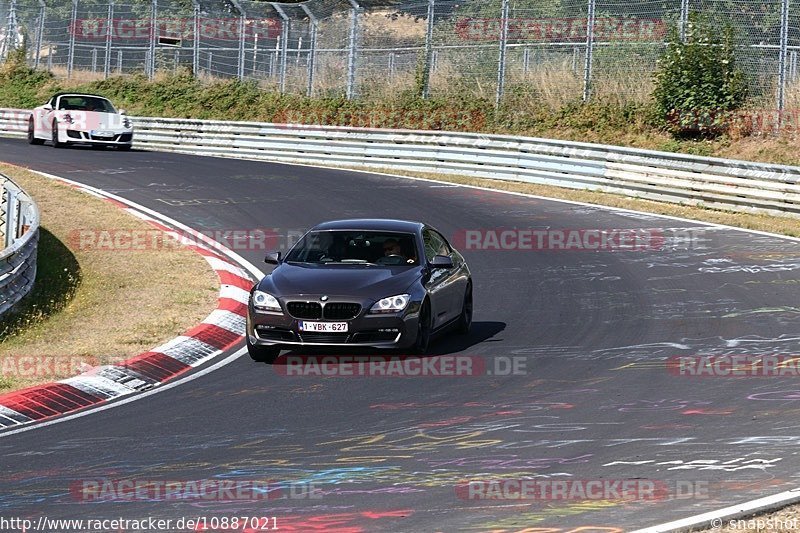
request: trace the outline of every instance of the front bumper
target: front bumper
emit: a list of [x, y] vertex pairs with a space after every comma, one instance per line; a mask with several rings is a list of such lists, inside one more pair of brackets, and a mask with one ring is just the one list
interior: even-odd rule
[[342, 347], [367, 347], [385, 349], [408, 348], [416, 342], [419, 304], [410, 303], [407, 309], [401, 313], [373, 315], [367, 314], [367, 301], [362, 306], [362, 311], [356, 318], [349, 320], [310, 320], [316, 322], [348, 322], [348, 333], [313, 333], [300, 331], [298, 323], [304, 320], [290, 316], [284, 304], [284, 312], [280, 314], [256, 312], [251, 301], [248, 307], [247, 334], [252, 345], [261, 346], [311, 347], [315, 346]]
[[86, 143], [102, 145], [132, 145], [133, 139], [133, 132], [129, 130], [124, 130], [112, 131], [110, 136], [98, 136], [89, 131], [76, 130], [67, 128], [64, 131], [65, 134], [60, 135], [62, 142], [81, 143]]

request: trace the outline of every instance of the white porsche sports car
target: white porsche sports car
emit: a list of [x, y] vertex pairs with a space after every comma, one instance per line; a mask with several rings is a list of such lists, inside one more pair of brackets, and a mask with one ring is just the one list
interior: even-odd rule
[[109, 100], [101, 96], [81, 94], [57, 93], [45, 104], [33, 109], [28, 126], [28, 143], [33, 144], [42, 144], [46, 141], [51, 141], [54, 147], [59, 148], [71, 143], [88, 144], [99, 147], [106, 146], [114, 146], [121, 150], [128, 150], [132, 147], [133, 129], [130, 119], [125, 115], [124, 110], [117, 110]]

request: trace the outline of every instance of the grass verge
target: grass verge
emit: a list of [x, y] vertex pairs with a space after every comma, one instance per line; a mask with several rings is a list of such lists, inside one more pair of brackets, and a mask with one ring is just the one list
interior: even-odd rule
[[13, 166], [0, 164], [0, 171], [13, 179], [37, 201], [42, 217], [36, 285], [13, 316], [4, 317], [0, 330], [0, 392], [71, 376], [81, 371], [81, 363], [93, 366], [120, 361], [149, 349], [180, 334], [201, 321], [216, 307], [219, 283], [213, 271], [202, 257], [187, 249], [175, 247], [131, 251], [118, 249], [90, 249], [78, 245], [75, 237], [78, 231], [154, 231], [153, 227], [108, 203], [59, 183]]

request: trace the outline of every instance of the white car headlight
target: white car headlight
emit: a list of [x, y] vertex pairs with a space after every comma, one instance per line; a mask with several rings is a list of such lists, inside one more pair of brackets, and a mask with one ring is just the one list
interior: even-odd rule
[[253, 291], [252, 300], [254, 308], [259, 311], [282, 312], [282, 310], [278, 301], [275, 297], [267, 293], [259, 291]]
[[402, 311], [407, 307], [411, 296], [407, 294], [402, 294], [381, 299], [370, 308], [370, 313], [394, 313]]

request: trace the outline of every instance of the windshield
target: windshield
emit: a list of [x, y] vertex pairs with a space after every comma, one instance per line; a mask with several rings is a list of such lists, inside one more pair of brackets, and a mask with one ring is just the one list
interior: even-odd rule
[[335, 231], [312, 231], [305, 235], [287, 255], [286, 262], [321, 264], [366, 264], [392, 266], [408, 266], [419, 265], [414, 234], [408, 233], [337, 230]]
[[116, 113], [116, 110], [109, 100], [99, 97], [75, 95], [77, 96], [62, 96], [59, 101], [58, 110], [93, 111], [107, 113]]

